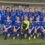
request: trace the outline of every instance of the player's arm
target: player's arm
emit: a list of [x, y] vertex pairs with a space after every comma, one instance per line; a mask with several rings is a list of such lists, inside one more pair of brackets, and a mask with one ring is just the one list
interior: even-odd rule
[[14, 29], [13, 29], [15, 33], [17, 31], [14, 25]]
[[35, 29], [34, 28], [33, 26], [31, 30]]
[[42, 28], [44, 30], [43, 26], [41, 26], [41, 30]]
[[45, 32], [45, 28], [44, 30], [43, 26], [41, 26], [42, 32]]
[[37, 29], [41, 28], [40, 27], [39, 25]]
[[31, 33], [31, 32], [34, 28], [33, 26], [31, 30], [31, 28], [28, 28], [29, 33]]
[[19, 30], [21, 28], [19, 27], [15, 30]]
[[5, 24], [4, 26], [4, 30], [8, 30], [8, 28], [6, 28]]
[[11, 24], [8, 28], [8, 29], [12, 27]]
[[4, 27], [5, 28], [6, 28], [5, 24]]
[[21, 32], [23, 29], [23, 24], [21, 24], [21, 28], [20, 26]]

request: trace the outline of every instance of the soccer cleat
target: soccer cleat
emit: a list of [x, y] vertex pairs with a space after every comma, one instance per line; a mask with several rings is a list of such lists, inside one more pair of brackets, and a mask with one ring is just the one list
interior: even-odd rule
[[13, 41], [15, 38], [16, 37], [13, 37]]
[[10, 34], [8, 34], [7, 36], [9, 39], [10, 35]]

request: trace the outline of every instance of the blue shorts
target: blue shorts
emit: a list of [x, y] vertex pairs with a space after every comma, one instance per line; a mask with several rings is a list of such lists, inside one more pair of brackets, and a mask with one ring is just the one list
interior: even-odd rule
[[41, 29], [39, 29], [38, 28], [37, 33], [42, 33]]
[[21, 30], [17, 30], [17, 34], [20, 34]]
[[28, 34], [28, 30], [23, 30], [24, 34]]
[[33, 34], [35, 30], [33, 29], [31, 32], [31, 34]]
[[8, 29], [8, 33], [12, 34], [13, 32], [13, 30], [12, 29]]

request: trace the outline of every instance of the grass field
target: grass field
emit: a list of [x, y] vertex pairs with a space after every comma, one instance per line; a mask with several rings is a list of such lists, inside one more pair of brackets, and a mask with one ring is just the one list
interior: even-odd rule
[[43, 39], [33, 39], [29, 40], [27, 39], [19, 40], [21, 39], [16, 39], [14, 40], [10, 38], [6, 40], [5, 41], [1, 35], [0, 38], [0, 45], [45, 45], [45, 39], [41, 40]]

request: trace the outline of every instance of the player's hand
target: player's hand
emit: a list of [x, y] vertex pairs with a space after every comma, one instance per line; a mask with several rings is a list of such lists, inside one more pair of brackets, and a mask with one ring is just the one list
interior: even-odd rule
[[41, 29], [45, 29], [42, 27], [41, 25]]
[[16, 30], [15, 25], [13, 31], [16, 32]]
[[5, 30], [8, 30], [8, 28], [5, 28]]
[[7, 32], [8, 28], [5, 28], [5, 32]]

